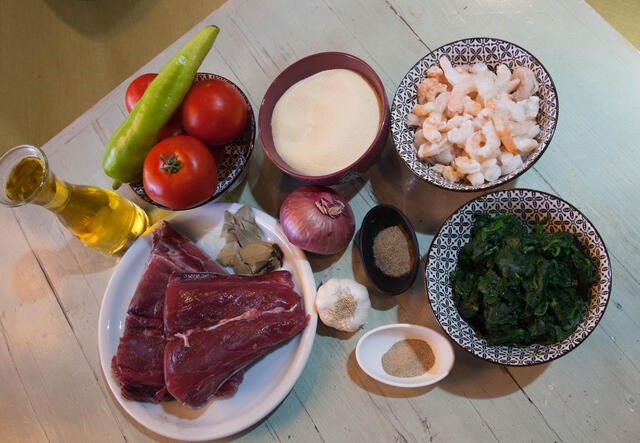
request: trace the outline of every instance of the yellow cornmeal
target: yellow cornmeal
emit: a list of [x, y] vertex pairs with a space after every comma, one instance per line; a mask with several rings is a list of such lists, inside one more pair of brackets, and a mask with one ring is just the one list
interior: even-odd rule
[[315, 176], [329, 174], [341, 170], [355, 162], [370, 147], [379, 129], [381, 117], [379, 99], [374, 89], [362, 76], [353, 71], [345, 69], [334, 69], [320, 72], [302, 80], [290, 87], [277, 102], [272, 115], [272, 133], [276, 150], [284, 162], [297, 172], [306, 175]]

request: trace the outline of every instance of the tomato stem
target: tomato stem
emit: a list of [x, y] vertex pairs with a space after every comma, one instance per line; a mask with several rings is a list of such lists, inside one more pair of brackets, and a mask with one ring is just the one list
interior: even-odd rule
[[164, 154], [160, 154], [160, 156], [163, 161], [163, 166], [160, 168], [165, 171], [169, 174], [173, 174], [179, 172], [181, 168], [181, 163], [177, 158], [174, 152], [168, 159]]

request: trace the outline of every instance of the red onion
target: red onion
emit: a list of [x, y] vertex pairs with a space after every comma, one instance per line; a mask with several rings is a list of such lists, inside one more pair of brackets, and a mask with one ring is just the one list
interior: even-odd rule
[[334, 254], [346, 248], [354, 234], [355, 228], [355, 220], [353, 212], [347, 201], [340, 195], [330, 188], [318, 186], [303, 186], [290, 194], [283, 203], [280, 209], [280, 221], [284, 232], [290, 242], [307, 251], [324, 255]]

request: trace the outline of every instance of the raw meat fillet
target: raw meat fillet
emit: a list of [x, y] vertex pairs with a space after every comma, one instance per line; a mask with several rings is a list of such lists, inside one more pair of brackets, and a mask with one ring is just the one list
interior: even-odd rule
[[202, 407], [230, 379], [240, 370], [278, 345], [298, 334], [306, 326], [308, 319], [304, 312], [301, 299], [294, 289], [289, 271], [277, 271], [263, 276], [221, 276], [214, 274], [172, 276], [167, 291], [167, 304], [165, 308], [165, 326], [168, 332], [164, 356], [165, 381], [168, 391], [181, 403], [196, 408]]
[[286, 309], [300, 303], [300, 296], [293, 290], [294, 285], [289, 271], [276, 271], [258, 276], [236, 275], [222, 275], [211, 273], [173, 274], [168, 283], [165, 300], [164, 322], [166, 336], [192, 329], [203, 328], [214, 325], [220, 321], [238, 316], [252, 308], [265, 311], [279, 307]]
[[112, 368], [120, 384], [122, 395], [131, 400], [158, 402], [173, 399], [167, 391], [164, 382], [163, 355], [165, 342], [163, 323], [164, 298], [168, 281], [173, 271], [198, 272], [208, 271], [225, 273], [218, 263], [208, 256], [186, 237], [176, 231], [165, 221], [154, 232], [151, 253], [144, 272], [134, 294], [128, 310], [123, 337], [121, 337], [117, 352], [112, 361]]
[[120, 383], [123, 396], [128, 399], [146, 401], [161, 401], [173, 399], [167, 391], [164, 382], [163, 361], [165, 338], [162, 328], [162, 321], [157, 319], [149, 319], [128, 313], [125, 325], [125, 329], [117, 355], [112, 361], [112, 368]]
[[166, 287], [172, 272], [176, 271], [185, 272], [214, 272], [226, 274], [224, 269], [190, 240], [176, 231], [166, 222], [162, 222], [161, 226], [154, 233], [152, 251], [145, 270], [139, 282], [129, 307], [129, 312], [144, 317], [162, 319], [163, 314], [164, 298]]

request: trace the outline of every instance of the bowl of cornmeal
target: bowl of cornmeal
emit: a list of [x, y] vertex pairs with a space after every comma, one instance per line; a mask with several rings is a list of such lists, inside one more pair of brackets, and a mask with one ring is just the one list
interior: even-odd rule
[[330, 185], [349, 182], [362, 176], [375, 162], [384, 148], [388, 133], [390, 120], [389, 106], [383, 84], [373, 68], [356, 56], [340, 52], [325, 52], [311, 55], [295, 62], [287, 68], [272, 82], [262, 101], [258, 120], [259, 136], [265, 153], [277, 167], [290, 176], [307, 183], [317, 185]]

